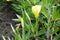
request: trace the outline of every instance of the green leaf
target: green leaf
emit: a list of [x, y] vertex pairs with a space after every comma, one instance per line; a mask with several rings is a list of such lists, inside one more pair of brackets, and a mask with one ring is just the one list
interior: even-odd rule
[[39, 31], [39, 35], [45, 34], [46, 33], [46, 29], [42, 28], [44, 29], [42, 29]]
[[55, 19], [60, 18], [60, 14], [58, 10], [54, 10], [52, 14], [53, 19]]
[[58, 27], [60, 27], [60, 20], [56, 22], [55, 25]]
[[20, 15], [16, 15], [18, 14], [15, 15], [19, 18], [17, 19], [11, 19], [16, 22], [20, 22], [21, 20], [21, 19]]
[[16, 29], [15, 40], [22, 40], [20, 32], [19, 33], [20, 28], [19, 27], [16, 27], [15, 31]]
[[45, 40], [45, 38], [37, 38], [40, 40]]
[[35, 4], [40, 2], [40, 0], [30, 0], [32, 4]]
[[17, 19], [21, 19], [21, 16], [17, 14], [15, 15], [19, 18]]
[[57, 27], [53, 29], [55, 30], [50, 33], [53, 34], [54, 34], [58, 32], [59, 30], [59, 28]]
[[48, 18], [49, 14], [48, 15], [48, 10], [45, 9], [47, 8], [42, 7], [42, 14], [46, 17]]
[[20, 19], [11, 19], [16, 22], [21, 22]]
[[15, 36], [15, 40], [22, 40], [20, 34], [16, 34]]
[[43, 5], [47, 6], [48, 5], [50, 4], [51, 0], [42, 0]]
[[55, 36], [53, 40], [60, 40], [60, 33], [59, 35]]
[[2, 35], [3, 40], [6, 40], [5, 36]]
[[30, 30], [30, 28], [29, 24], [25, 23], [25, 30], [28, 31]]

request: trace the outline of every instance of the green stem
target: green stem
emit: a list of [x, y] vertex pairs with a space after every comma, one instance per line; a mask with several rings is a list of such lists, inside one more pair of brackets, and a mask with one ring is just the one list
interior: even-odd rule
[[50, 14], [48, 18], [48, 23], [47, 34], [47, 40], [51, 39], [50, 38]]
[[36, 33], [38, 30], [38, 18], [36, 18], [36, 27], [35, 25], [36, 29]]
[[[36, 18], [36, 26], [35, 24], [36, 35], [37, 37], [38, 32], [38, 18]], [[35, 39], [38, 40], [37, 38]]]

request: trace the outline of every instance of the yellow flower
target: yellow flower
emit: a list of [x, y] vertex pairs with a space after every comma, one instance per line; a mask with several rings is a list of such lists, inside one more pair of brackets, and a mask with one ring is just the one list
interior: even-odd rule
[[34, 5], [36, 6], [32, 6], [32, 11], [36, 19], [37, 18], [38, 18], [40, 10], [41, 10], [41, 5]]

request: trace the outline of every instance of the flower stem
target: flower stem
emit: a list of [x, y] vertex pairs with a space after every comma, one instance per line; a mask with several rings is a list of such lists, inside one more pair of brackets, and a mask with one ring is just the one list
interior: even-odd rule
[[[36, 26], [35, 24], [36, 35], [37, 37], [38, 32], [38, 18], [36, 18]], [[38, 40], [37, 38], [35, 39]]]

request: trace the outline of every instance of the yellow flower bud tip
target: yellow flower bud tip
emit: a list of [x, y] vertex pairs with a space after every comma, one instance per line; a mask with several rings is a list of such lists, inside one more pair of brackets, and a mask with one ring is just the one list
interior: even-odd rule
[[32, 11], [35, 17], [37, 18], [39, 15], [39, 13], [41, 9], [41, 5], [34, 5], [36, 6], [32, 6]]

